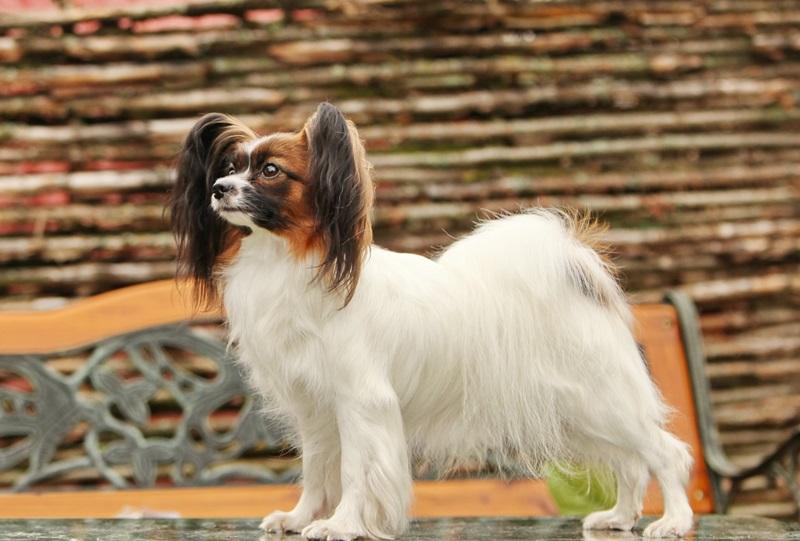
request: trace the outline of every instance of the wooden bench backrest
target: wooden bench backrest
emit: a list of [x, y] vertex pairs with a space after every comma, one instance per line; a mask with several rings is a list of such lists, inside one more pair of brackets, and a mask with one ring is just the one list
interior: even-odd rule
[[185, 321], [213, 321], [222, 319], [221, 311], [194, 310], [192, 288], [186, 283], [177, 284], [174, 280], [161, 280], [132, 286], [112, 291], [77, 301], [64, 308], [50, 311], [0, 312], [0, 354], [45, 354], [74, 349], [100, 341], [112, 336]]
[[[220, 311], [199, 311], [193, 310], [191, 288], [184, 285], [178, 288], [173, 280], [164, 280], [121, 289], [76, 302], [63, 309], [46, 312], [0, 312], [0, 354], [42, 354], [75, 349], [117, 335], [189, 320], [212, 321], [222, 319]], [[672, 306], [663, 304], [635, 305], [637, 339], [643, 347], [650, 370], [667, 403], [675, 409], [669, 428], [679, 437], [691, 445], [695, 461], [688, 490], [692, 507], [699, 513], [713, 512], [712, 489], [703, 457], [688, 369], [676, 313]], [[650, 486], [644, 512], [655, 513], [661, 508], [660, 492]]]
[[[710, 477], [704, 460], [691, 382], [676, 311], [671, 305], [663, 304], [635, 305], [634, 310], [636, 321], [635, 329], [637, 341], [643, 346], [649, 369], [666, 402], [673, 408], [674, 412], [669, 424], [669, 429], [676, 435], [691, 446], [694, 460], [688, 488], [689, 499], [693, 509], [699, 513], [710, 513], [714, 511], [714, 503]], [[656, 489], [655, 482], [651, 482], [645, 503], [645, 514], [654, 514], [660, 512], [662, 505], [660, 491]]]

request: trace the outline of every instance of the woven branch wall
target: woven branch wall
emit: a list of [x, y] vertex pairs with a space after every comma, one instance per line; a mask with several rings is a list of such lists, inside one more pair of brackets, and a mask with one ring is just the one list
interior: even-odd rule
[[[0, 308], [40, 307], [132, 283], [173, 275], [175, 251], [163, 217], [163, 202], [170, 183], [170, 163], [183, 136], [202, 112], [219, 111], [238, 115], [262, 132], [298, 128], [320, 100], [332, 100], [359, 125], [377, 173], [376, 241], [390, 248], [426, 253], [445, 245], [487, 212], [536, 204], [573, 206], [592, 210], [613, 226], [608, 234], [634, 300], [658, 300], [665, 288], [682, 287], [699, 303], [710, 362], [714, 407], [724, 441], [739, 462], [748, 463], [772, 448], [800, 419], [800, 111], [800, 1], [765, 0], [474, 2], [398, 0], [322, 1], [193, 0], [191, 4], [75, 2], [62, 10], [6, 11], [0, 20]], [[756, 479], [733, 510], [783, 516], [791, 511], [786, 492]]]

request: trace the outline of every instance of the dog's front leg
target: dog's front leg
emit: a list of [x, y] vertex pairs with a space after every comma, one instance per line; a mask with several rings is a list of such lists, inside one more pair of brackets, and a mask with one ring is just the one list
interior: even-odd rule
[[407, 444], [404, 436], [402, 419], [397, 397], [388, 382], [367, 381], [359, 380], [359, 389], [337, 392], [335, 408], [341, 443], [341, 466], [342, 498], [333, 515], [328, 519], [315, 521], [303, 530], [302, 535], [308, 539], [341, 540], [347, 541], [357, 538], [394, 538], [405, 529], [411, 494], [411, 481]]
[[315, 519], [329, 515], [339, 500], [341, 491], [340, 478], [340, 452], [338, 432], [333, 415], [319, 415], [319, 413], [301, 411], [296, 415], [302, 450], [302, 477], [303, 491], [294, 509], [288, 512], [282, 511], [275, 511], [266, 516], [261, 523], [260, 528], [269, 532], [299, 532]]

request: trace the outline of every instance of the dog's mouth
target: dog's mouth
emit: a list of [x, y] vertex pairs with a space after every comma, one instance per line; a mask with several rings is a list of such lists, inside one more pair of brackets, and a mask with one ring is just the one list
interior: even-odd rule
[[214, 211], [219, 214], [228, 213], [245, 213], [245, 210], [242, 205], [236, 203], [240, 203], [240, 201], [235, 201], [231, 202], [226, 197], [221, 199], [212, 199], [212, 203], [211, 206]]
[[226, 203], [218, 200], [213, 206], [215, 214], [225, 221], [234, 226], [239, 227], [248, 227], [253, 223], [247, 211], [243, 206]]

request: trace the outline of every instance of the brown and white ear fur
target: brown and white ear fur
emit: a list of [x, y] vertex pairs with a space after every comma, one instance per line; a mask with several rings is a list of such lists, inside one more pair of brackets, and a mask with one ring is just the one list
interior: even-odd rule
[[321, 259], [317, 279], [324, 280], [329, 291], [343, 293], [345, 306], [353, 298], [364, 260], [372, 240], [372, 228], [370, 214], [373, 202], [373, 185], [365, 151], [354, 124], [345, 118], [339, 109], [328, 103], [322, 103], [304, 127], [309, 153], [309, 185], [307, 196], [316, 224], [315, 236], [321, 249]]

